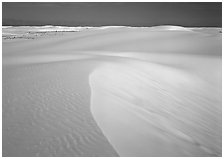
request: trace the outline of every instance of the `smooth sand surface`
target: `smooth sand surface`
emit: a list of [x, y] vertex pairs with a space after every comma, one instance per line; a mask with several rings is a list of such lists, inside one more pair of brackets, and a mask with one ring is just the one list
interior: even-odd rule
[[201, 28], [197, 29], [172, 26], [160, 26], [151, 28], [105, 27], [101, 29], [90, 29], [78, 32], [57, 33], [40, 36], [30, 35], [33, 39], [22, 38], [8, 39], [3, 40], [3, 146], [3, 156], [133, 156], [221, 156], [221, 72], [221, 48], [222, 50], [220, 28]]

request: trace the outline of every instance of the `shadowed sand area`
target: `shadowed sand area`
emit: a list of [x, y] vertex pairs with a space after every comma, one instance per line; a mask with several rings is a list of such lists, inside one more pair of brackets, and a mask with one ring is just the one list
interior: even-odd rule
[[78, 32], [61, 33], [35, 37], [31, 40], [21, 38], [12, 40], [3, 40], [3, 104], [2, 108], [3, 114], [3, 156], [137, 156], [221, 156], [221, 67], [222, 63], [221, 58], [222, 49], [220, 28], [207, 29], [203, 28], [197, 29], [172, 26], [161, 26], [148, 28], [112, 27], [101, 29], [94, 28]]

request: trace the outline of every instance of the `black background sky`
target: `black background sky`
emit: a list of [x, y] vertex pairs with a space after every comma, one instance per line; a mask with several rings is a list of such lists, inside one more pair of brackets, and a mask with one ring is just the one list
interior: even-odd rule
[[103, 3], [91, 3], [87, 2], [81, 3], [76, 2], [72, 3], [64, 3], [60, 2], [54, 3], [23, 3], [19, 2], [15, 3], [11, 2], [4, 2], [2, 5], [2, 15], [3, 25], [57, 25], [80, 26], [91, 26], [114, 25], [144, 26], [163, 25], [199, 26], [217, 26], [221, 27], [222, 23], [222, 6], [221, 2], [216, 2], [212, 3], [207, 2], [193, 3], [167, 2], [169, 3], [161, 2], [156, 3], [150, 2], [138, 3], [134, 2], [112, 3], [107, 2]]

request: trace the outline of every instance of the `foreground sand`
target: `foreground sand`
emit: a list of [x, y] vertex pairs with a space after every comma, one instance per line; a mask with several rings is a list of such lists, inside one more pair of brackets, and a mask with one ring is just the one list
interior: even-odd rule
[[32, 40], [21, 39], [3, 40], [3, 156], [134, 156], [221, 156], [221, 35], [218, 29], [192, 29], [169, 26], [148, 28], [128, 28], [124, 27], [88, 30], [79, 32], [67, 33], [39, 37]]

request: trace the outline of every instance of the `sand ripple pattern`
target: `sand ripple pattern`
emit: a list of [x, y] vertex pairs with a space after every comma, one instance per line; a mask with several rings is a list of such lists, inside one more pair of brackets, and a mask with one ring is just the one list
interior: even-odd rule
[[[27, 40], [23, 37], [10, 40], [3, 40], [2, 56], [3, 72], [2, 87], [3, 91], [2, 114], [2, 146], [3, 156], [118, 156], [117, 151], [122, 156], [221, 156], [221, 94], [222, 39], [221, 28], [203, 28], [193, 29], [174, 26], [140, 28], [118, 27], [93, 30], [89, 29], [85, 31], [42, 36], [29, 33], [25, 35], [34, 40]], [[22, 27], [23, 33], [27, 31], [27, 27]], [[12, 27], [14, 33], [20, 31]], [[2, 35], [10, 38], [10, 35]]]
[[44, 64], [12, 65], [4, 67], [3, 72], [3, 156], [117, 156], [117, 154], [99, 129], [91, 115], [89, 106], [90, 92], [88, 82], [88, 76], [89, 72], [93, 66], [90, 65], [86, 66], [87, 63], [83, 61], [71, 61], [66, 63], [61, 62]]

